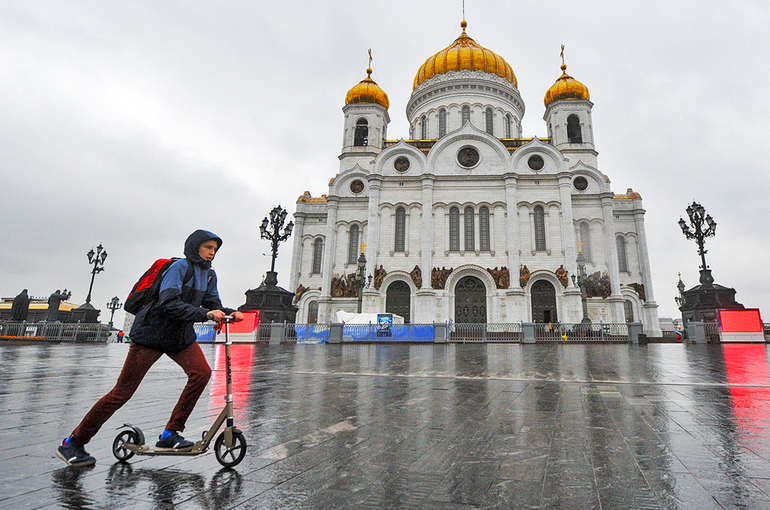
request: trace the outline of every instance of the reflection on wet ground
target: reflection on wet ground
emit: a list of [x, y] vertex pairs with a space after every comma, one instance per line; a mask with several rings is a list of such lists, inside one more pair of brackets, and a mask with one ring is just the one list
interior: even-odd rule
[[[149, 441], [161, 431], [184, 383], [183, 373], [167, 358], [150, 371], [134, 398], [110, 420], [87, 448], [99, 461], [91, 468], [68, 468], [52, 455], [55, 447], [99, 397], [111, 388], [124, 361], [126, 345], [58, 345], [0, 346], [0, 508], [204, 508], [317, 509], [627, 508], [672, 509], [770, 508], [770, 381], [766, 345], [451, 345], [236, 345], [233, 350], [236, 420], [249, 442], [247, 457], [234, 469], [222, 469], [211, 453], [196, 457], [134, 457], [126, 464], [116, 463], [110, 451], [116, 428], [128, 421], [142, 428]], [[224, 376], [223, 346], [202, 346], [215, 372], [206, 394], [193, 413], [185, 435], [196, 440], [223, 407]]]

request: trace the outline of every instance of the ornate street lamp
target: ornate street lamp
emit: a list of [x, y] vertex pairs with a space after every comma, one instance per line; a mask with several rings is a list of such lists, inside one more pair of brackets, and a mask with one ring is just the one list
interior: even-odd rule
[[113, 320], [115, 311], [119, 309], [123, 306], [118, 297], [114, 296], [105, 306], [111, 311], [111, 315], [109, 323], [109, 329], [112, 330], [113, 324]]
[[92, 274], [89, 290], [86, 300], [86, 305], [90, 305], [92, 291], [95, 275], [100, 272], [104, 271], [104, 262], [107, 257], [107, 252], [100, 243], [97, 247], [96, 252], [92, 249], [87, 254], [89, 265], [93, 265]]
[[[362, 313], [363, 290], [367, 283], [366, 272], [366, 265], [367, 261], [364, 252], [365, 244], [361, 242], [361, 253], [357, 261], [358, 269], [356, 276], [356, 282], [358, 290], [358, 313]], [[371, 281], [371, 274], [369, 277], [369, 281]]]
[[573, 274], [572, 276], [573, 284], [580, 288], [581, 294], [582, 309], [583, 315], [581, 322], [583, 324], [591, 324], [592, 321], [588, 315], [587, 306], [587, 275], [585, 267], [585, 258], [582, 252], [582, 242], [578, 241], [578, 256], [576, 260], [578, 272], [577, 276]]
[[[275, 272], [275, 262], [277, 257], [279, 244], [287, 240], [290, 236], [294, 225], [291, 220], [284, 228], [284, 223], [288, 212], [279, 205], [272, 209], [268, 217], [264, 218], [260, 227], [261, 238], [271, 241], [271, 250], [272, 256], [271, 269], [268, 273], [265, 282], [268, 285], [277, 285], [277, 275]], [[280, 231], [283, 227], [283, 232]]]
[[712, 286], [714, 279], [706, 262], [705, 255], [707, 251], [705, 248], [705, 239], [708, 237], [714, 237], [717, 224], [701, 205], [696, 202], [694, 202], [686, 208], [690, 221], [689, 227], [685, 220], [680, 217], [679, 224], [682, 231], [687, 239], [695, 239], [698, 245], [698, 253], [701, 257], [702, 263], [700, 271], [700, 283], [707, 287]]

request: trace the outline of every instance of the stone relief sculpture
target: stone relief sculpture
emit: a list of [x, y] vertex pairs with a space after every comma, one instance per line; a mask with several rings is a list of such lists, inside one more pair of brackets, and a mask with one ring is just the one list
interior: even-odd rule
[[356, 276], [354, 272], [350, 274], [341, 276], [333, 276], [331, 284], [331, 297], [358, 297], [358, 287], [356, 283]]
[[632, 283], [627, 286], [631, 288], [639, 295], [639, 296], [642, 301], [646, 301], [646, 299], [645, 288], [643, 284], [637, 283]]
[[565, 289], [567, 286], [568, 288], [569, 282], [568, 272], [564, 269], [563, 265], [559, 265], [561, 266], [555, 272], [557, 278]]
[[410, 274], [410, 276], [412, 280], [419, 290], [422, 286], [422, 280], [421, 271], [418, 265], [417, 266], [416, 264], [414, 268]]
[[374, 281], [373, 279], [375, 290], [379, 290], [387, 273], [384, 269], [382, 265], [378, 266], [380, 267], [375, 267], [374, 274]]
[[531, 276], [530, 272], [525, 264], [524, 266], [520, 266], [520, 285], [523, 289], [527, 284]]
[[496, 266], [494, 269], [486, 268], [487, 272], [491, 275], [495, 283], [497, 289], [506, 289], [510, 287], [510, 273], [507, 267], [503, 266], [500, 270]]
[[301, 298], [301, 297], [306, 291], [311, 289], [308, 287], [304, 287], [301, 283], [296, 290], [295, 293], [294, 303], [298, 302]]
[[586, 294], [587, 298], [598, 297], [605, 299], [611, 295], [611, 283], [607, 273], [602, 274], [597, 271], [586, 278]]
[[446, 284], [447, 279], [453, 270], [452, 268], [448, 269], [442, 266], [442, 269], [434, 268], [432, 270], [431, 281], [431, 285], [433, 289], [444, 289]]

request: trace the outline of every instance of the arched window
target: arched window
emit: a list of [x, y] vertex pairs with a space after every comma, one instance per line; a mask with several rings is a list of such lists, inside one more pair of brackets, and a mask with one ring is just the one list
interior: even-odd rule
[[489, 210], [486, 206], [482, 206], [479, 211], [480, 242], [480, 251], [490, 251], [490, 240], [489, 217]]
[[616, 239], [617, 253], [619, 265], [619, 272], [629, 272], [626, 251], [626, 245], [625, 240], [623, 236], [617, 236]]
[[580, 248], [584, 257], [588, 262], [592, 261], [591, 245], [590, 230], [590, 225], [586, 222], [580, 223], [579, 232], [579, 236], [581, 244]]
[[348, 263], [353, 264], [357, 262], [358, 255], [359, 235], [359, 227], [356, 223], [350, 227], [349, 234], [349, 244]]
[[633, 307], [631, 301], [625, 299], [624, 304], [625, 319], [627, 323], [634, 322], [634, 318]]
[[534, 219], [535, 241], [535, 251], [546, 251], [545, 218], [543, 206], [536, 206], [534, 209]]
[[461, 112], [462, 117], [461, 118], [463, 126], [466, 122], [470, 122], [470, 107], [468, 106], [463, 106]]
[[445, 136], [446, 132], [446, 127], [447, 115], [446, 110], [443, 108], [439, 110], [439, 137]]
[[368, 124], [367, 120], [362, 118], [357, 121], [355, 129], [354, 146], [368, 146]]
[[567, 120], [567, 134], [569, 143], [582, 143], [582, 136], [579, 117], [576, 115], [570, 115]]
[[507, 114], [505, 118], [505, 134], [506, 138], [510, 139], [512, 137], [511, 132], [511, 118], [510, 114]]
[[395, 245], [394, 252], [405, 252], [405, 207], [399, 207], [396, 209], [395, 220]]
[[451, 207], [449, 211], [449, 251], [460, 251], [459, 228], [459, 208], [455, 207]]
[[323, 239], [319, 238], [314, 241], [313, 250], [312, 269], [311, 274], [321, 274], [321, 266], [323, 250]]
[[421, 139], [428, 139], [428, 120], [427, 118], [424, 114], [421, 118]]
[[318, 301], [311, 301], [308, 305], [307, 319], [306, 322], [308, 324], [313, 324], [317, 323], [318, 317]]
[[475, 218], [474, 209], [470, 206], [465, 208], [464, 213], [464, 231], [465, 251], [475, 251], [475, 232], [474, 228]]
[[488, 108], [487, 107], [485, 116], [486, 126], [486, 132], [491, 135], [493, 135], [493, 112], [492, 108]]

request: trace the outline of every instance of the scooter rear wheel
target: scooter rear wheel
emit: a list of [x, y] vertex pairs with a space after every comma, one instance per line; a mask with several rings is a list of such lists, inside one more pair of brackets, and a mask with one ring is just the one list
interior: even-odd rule
[[119, 461], [123, 462], [129, 460], [136, 453], [124, 447], [125, 444], [139, 445], [139, 441], [138, 436], [134, 430], [122, 430], [116, 437], [113, 442], [112, 448], [113, 454]]
[[229, 449], [225, 444], [225, 432], [222, 432], [216, 439], [214, 447], [215, 455], [219, 463], [225, 467], [232, 467], [238, 465], [245, 457], [247, 446], [245, 438], [240, 431], [233, 431], [233, 445]]

